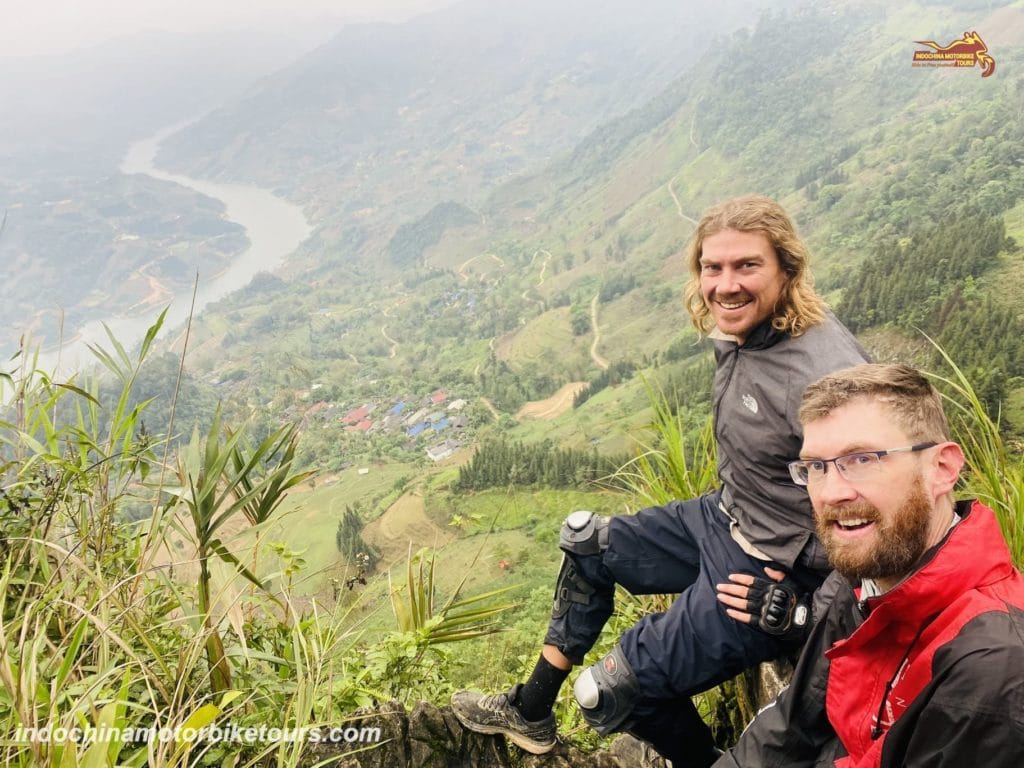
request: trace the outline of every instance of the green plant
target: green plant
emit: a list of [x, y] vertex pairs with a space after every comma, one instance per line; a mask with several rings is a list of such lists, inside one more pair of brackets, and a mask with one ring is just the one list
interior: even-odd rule
[[[0, 575], [0, 730], [16, 737], [18, 727], [46, 729], [94, 726], [136, 729], [201, 728], [224, 722], [302, 729], [336, 723], [354, 709], [381, 697], [381, 680], [367, 661], [369, 651], [387, 643], [364, 643], [356, 602], [325, 617], [313, 602], [300, 609], [292, 600], [289, 575], [302, 567], [300, 553], [281, 547], [283, 582], [274, 596], [262, 590], [238, 596], [229, 610], [237, 643], [221, 636], [221, 619], [213, 614], [210, 563], [220, 559], [255, 584], [257, 568], [244, 568], [224, 544], [225, 526], [231, 521], [258, 528], [272, 518], [285, 493], [309, 475], [293, 470], [295, 428], [283, 427], [254, 448], [246, 446], [244, 434], [221, 426], [219, 414], [202, 440], [197, 433], [178, 455], [179, 487], [156, 490], [171, 497], [162, 508], [151, 493], [152, 518], [137, 526], [118, 513], [121, 504], [153, 489], [141, 481], [149, 466], [139, 461], [140, 449], [100, 452], [114, 433], [121, 448], [129, 428], [120, 422], [137, 419], [146, 407], [122, 408], [123, 395], [107, 408], [83, 386], [58, 384], [25, 361], [0, 383], [17, 393], [16, 423], [0, 424], [0, 518], [4, 559]], [[0, 761], [17, 766], [124, 766], [266, 765], [268, 760], [283, 768], [303, 764], [304, 740], [259, 744], [222, 743], [184, 736], [143, 742], [103, 740], [88, 744], [50, 738], [0, 744]], [[200, 611], [172, 573], [178, 562], [162, 563], [151, 555], [159, 539], [173, 552], [172, 529], [189, 535], [203, 552], [196, 584]], [[76, 518], [90, 523], [100, 503], [106, 516], [102, 526], [74, 526]], [[415, 695], [418, 679], [406, 677], [409, 695]], [[127, 389], [131, 374], [118, 378]], [[230, 677], [218, 675], [222, 664]]]
[[628, 462], [613, 475], [615, 484], [628, 490], [644, 506], [664, 504], [674, 499], [695, 498], [711, 490], [717, 482], [716, 467], [716, 450], [711, 418], [707, 418], [695, 434], [688, 431], [687, 421], [680, 411], [674, 410], [663, 392], [645, 381], [646, 390], [653, 410], [652, 421], [642, 429], [641, 435], [634, 437], [638, 451], [637, 456]]
[[389, 572], [388, 579], [392, 611], [398, 626], [398, 632], [388, 634], [367, 654], [371, 677], [390, 695], [405, 701], [427, 682], [435, 697], [450, 689], [448, 675], [451, 659], [449, 652], [441, 647], [446, 644], [473, 640], [505, 630], [497, 619], [516, 605], [509, 603], [483, 604], [513, 588], [505, 587], [467, 598], [459, 597], [468, 572], [447, 600], [438, 607], [434, 575], [436, 553], [425, 550], [413, 553], [410, 545], [406, 566], [406, 584], [395, 587]]
[[993, 509], [999, 521], [1013, 560], [1019, 567], [1024, 564], [1024, 455], [1012, 453], [1007, 446], [1000, 429], [999, 421], [990, 417], [986, 406], [965, 374], [941, 346], [929, 338], [951, 371], [949, 376], [930, 374], [941, 385], [951, 428], [965, 454], [967, 470], [965, 481], [967, 490]]
[[227, 691], [231, 686], [231, 672], [213, 610], [211, 587], [210, 560], [216, 557], [228, 563], [253, 584], [263, 590], [264, 583], [227, 548], [220, 536], [220, 531], [227, 522], [241, 515], [253, 526], [265, 522], [283, 501], [285, 492], [304, 481], [311, 472], [292, 472], [297, 437], [294, 425], [283, 427], [269, 436], [254, 449], [248, 450], [243, 442], [244, 431], [222, 430], [219, 407], [205, 439], [195, 429], [191, 442], [180, 451], [176, 471], [180, 487], [166, 490], [171, 498], [168, 508], [181, 503], [188, 509], [191, 527], [181, 525], [173, 516], [169, 517], [180, 532], [194, 541], [199, 569], [197, 584], [198, 608], [207, 629], [206, 651], [210, 667], [211, 684], [215, 692]]
[[406, 583], [404, 589], [394, 587], [388, 573], [392, 609], [400, 631], [421, 633], [427, 646], [472, 639], [502, 630], [496, 619], [501, 615], [515, 604], [483, 605], [479, 604], [510, 591], [511, 587], [506, 587], [468, 598], [459, 598], [466, 576], [443, 605], [435, 609], [436, 592], [434, 583], [435, 553], [421, 550], [414, 555], [410, 546], [406, 566]]

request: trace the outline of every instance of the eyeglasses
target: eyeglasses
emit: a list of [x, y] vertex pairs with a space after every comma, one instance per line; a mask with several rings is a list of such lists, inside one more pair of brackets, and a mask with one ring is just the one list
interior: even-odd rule
[[926, 442], [907, 447], [884, 450], [856, 452], [830, 459], [819, 459], [797, 460], [788, 463], [789, 472], [795, 484], [803, 486], [819, 482], [824, 479], [829, 464], [833, 464], [842, 477], [851, 482], [863, 480], [878, 469], [883, 456], [900, 453], [921, 451], [936, 446], [937, 442]]

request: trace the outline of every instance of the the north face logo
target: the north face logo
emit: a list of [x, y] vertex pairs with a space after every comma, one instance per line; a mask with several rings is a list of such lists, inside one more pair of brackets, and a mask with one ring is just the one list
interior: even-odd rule
[[758, 403], [752, 396], [748, 394], [743, 394], [742, 399], [743, 405], [753, 413], [755, 414], [758, 413]]

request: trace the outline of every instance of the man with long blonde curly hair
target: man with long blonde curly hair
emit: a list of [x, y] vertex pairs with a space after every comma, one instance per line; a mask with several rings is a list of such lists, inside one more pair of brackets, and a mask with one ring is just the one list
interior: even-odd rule
[[[585, 511], [572, 512], [564, 522], [559, 543], [564, 555], [542, 652], [530, 677], [507, 692], [491, 695], [462, 691], [452, 698], [453, 711], [465, 727], [481, 733], [500, 733], [528, 752], [545, 753], [555, 746], [554, 700], [574, 665], [580, 665], [612, 613], [616, 584], [635, 594], [681, 593], [666, 612], [646, 616], [624, 634], [611, 652], [578, 676], [573, 689], [585, 720], [601, 734], [624, 730], [651, 744], [677, 768], [706, 768], [719, 752], [690, 698], [759, 662], [775, 658], [800, 646], [806, 622], [805, 597], [823, 581], [828, 566], [817, 538], [806, 494], [792, 483], [785, 463], [800, 447], [799, 398], [805, 386], [823, 374], [865, 361], [865, 354], [850, 333], [837, 322], [814, 291], [808, 267], [809, 254], [785, 211], [769, 197], [751, 196], [728, 200], [705, 212], [686, 252], [692, 278], [685, 292], [686, 305], [698, 330], [714, 340], [716, 363], [713, 408], [720, 488], [702, 497], [644, 509], [635, 514], [604, 517]], [[738, 611], [717, 602], [716, 587], [725, 581], [734, 585], [745, 609]]]
[[785, 279], [781, 293], [771, 315], [772, 327], [798, 336], [810, 327], [824, 322], [826, 317], [825, 304], [815, 291], [809, 267], [810, 253], [798, 235], [792, 222], [778, 203], [765, 196], [745, 196], [723, 202], [705, 213], [687, 247], [686, 260], [692, 277], [685, 289], [684, 301], [694, 324], [702, 334], [707, 335], [715, 326], [715, 318], [701, 288], [703, 246], [706, 239], [727, 230], [763, 235], [773, 249]]

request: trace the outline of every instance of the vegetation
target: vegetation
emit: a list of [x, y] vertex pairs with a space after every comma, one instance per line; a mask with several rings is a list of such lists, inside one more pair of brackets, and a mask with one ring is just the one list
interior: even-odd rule
[[557, 488], [574, 488], [601, 481], [609, 477], [621, 463], [621, 459], [601, 455], [595, 450], [589, 452], [570, 449], [558, 449], [547, 441], [531, 446], [499, 439], [486, 441], [478, 448], [472, 460], [460, 468], [458, 478], [453, 487], [454, 491], [480, 490], [495, 487], [542, 485]]
[[339, 552], [346, 561], [354, 563], [359, 562], [365, 572], [372, 572], [379, 559], [379, 554], [376, 549], [367, 544], [362, 537], [364, 523], [357, 508], [347, 505], [339, 523], [336, 535], [336, 545]]
[[636, 364], [627, 360], [613, 363], [592, 378], [587, 387], [579, 391], [574, 398], [573, 403], [574, 408], [577, 408], [606, 387], [615, 386], [632, 377], [636, 369]]
[[[840, 314], [850, 329], [860, 331], [887, 323], [910, 332], [919, 329], [936, 338], [943, 350], [969, 372], [982, 401], [993, 415], [1006, 397], [1009, 380], [1024, 375], [1024, 323], [1014, 312], [996, 305], [978, 289], [978, 281], [1000, 264], [1000, 253], [1017, 250], [1016, 243], [1006, 237], [1003, 219], [978, 213], [926, 228], [913, 235], [906, 243], [890, 242], [881, 244], [872, 258], [862, 264], [843, 296]], [[941, 364], [942, 358], [937, 352], [934, 363]]]
[[[299, 765], [302, 741], [247, 745], [205, 741], [195, 731], [212, 724], [269, 725], [294, 729], [339, 722], [358, 705], [416, 690], [421, 668], [403, 663], [441, 640], [452, 641], [490, 631], [487, 621], [505, 608], [458, 600], [457, 591], [437, 609], [419, 599], [416, 626], [381, 631], [371, 641], [364, 633], [358, 600], [326, 614], [314, 604], [300, 609], [287, 579], [275, 580], [259, 547], [252, 548], [252, 563], [242, 563], [225, 532], [237, 518], [259, 531], [270, 521], [284, 494], [307, 476], [294, 468], [294, 427], [284, 427], [249, 450], [246, 429], [225, 429], [217, 418], [205, 435], [182, 448], [176, 464], [160, 458], [167, 436], [139, 434], [145, 403], [127, 410], [131, 387], [159, 326], [154, 326], [134, 363], [115, 342], [114, 354], [96, 350], [125, 386], [113, 409], [104, 408], [94, 394], [96, 384], [56, 383], [24, 355], [0, 380], [9, 409], [2, 427], [0, 516], [4, 562], [0, 581], [0, 729], [15, 738], [20, 726], [60, 737], [7, 742], [1, 747], [4, 764], [23, 766], [190, 765], [253, 765], [268, 758], [280, 765]], [[173, 737], [144, 740], [76, 742], [66, 734], [89, 727], [163, 731]], [[298, 554], [270, 544], [284, 575], [302, 563]], [[149, 505], [150, 515], [138, 523], [119, 513], [122, 505]], [[442, 678], [449, 663], [443, 655], [430, 666]], [[76, 412], [72, 423], [53, 421], [54, 412]], [[191, 541], [197, 555], [181, 557], [186, 541]], [[195, 591], [184, 588], [196, 571]], [[176, 471], [181, 485], [166, 484]]]
[[945, 389], [946, 407], [956, 439], [963, 447], [966, 459], [966, 493], [977, 498], [994, 510], [1010, 549], [1013, 561], [1020, 567], [1024, 567], [1024, 455], [1010, 447], [1003, 437], [998, 420], [992, 418], [986, 405], [963, 370], [942, 347], [936, 344], [936, 352], [950, 372], [945, 375], [935, 374], [936, 382]]
[[296, 438], [295, 428], [291, 426], [280, 429], [251, 451], [246, 451], [242, 444], [243, 432], [226, 431], [226, 439], [221, 443], [221, 423], [218, 409], [205, 441], [201, 442], [197, 430], [189, 444], [179, 452], [176, 470], [178, 488], [165, 488], [170, 498], [164, 513], [173, 522], [175, 508], [182, 505], [188, 510], [191, 526], [180, 528], [183, 534], [194, 538], [199, 573], [197, 585], [198, 611], [205, 621], [207, 654], [213, 693], [221, 693], [231, 689], [231, 670], [214, 616], [211, 583], [210, 563], [215, 556], [235, 567], [239, 573], [261, 590], [265, 584], [231, 552], [221, 539], [221, 530], [236, 517], [243, 516], [251, 527], [266, 523], [280, 505], [286, 492], [310, 476], [312, 472], [292, 472]]
[[462, 226], [477, 223], [479, 216], [463, 205], [449, 201], [435, 206], [426, 214], [416, 221], [401, 225], [395, 233], [388, 245], [388, 256], [397, 267], [421, 266], [423, 253], [426, 249], [439, 241], [446, 228]]

